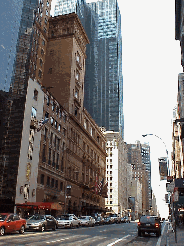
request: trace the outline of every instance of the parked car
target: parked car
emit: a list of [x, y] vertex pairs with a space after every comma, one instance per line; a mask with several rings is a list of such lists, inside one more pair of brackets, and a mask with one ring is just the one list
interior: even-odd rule
[[107, 224], [112, 224], [112, 220], [111, 217], [105, 217], [104, 219], [104, 223]]
[[130, 220], [128, 216], [125, 216], [121, 218], [121, 222], [126, 223], [130, 223]]
[[36, 214], [34, 215], [27, 220], [27, 223], [26, 230], [37, 230], [42, 232], [48, 229], [56, 230], [56, 229], [58, 225], [57, 226], [57, 221], [53, 216], [49, 215], [44, 215]]
[[113, 214], [109, 216], [112, 218], [114, 224], [115, 223], [121, 223], [121, 219], [117, 214]]
[[74, 214], [66, 214], [64, 215], [58, 216], [56, 219], [58, 223], [58, 228], [65, 228], [69, 227], [67, 228], [79, 227], [81, 224], [81, 220], [77, 218]]
[[94, 226], [95, 224], [95, 219], [93, 217], [89, 216], [82, 216], [79, 218], [81, 222], [81, 226]]
[[25, 229], [26, 225], [26, 220], [19, 217], [19, 215], [6, 213], [1, 213], [0, 216], [0, 235], [2, 236], [6, 233], [14, 232], [15, 231], [19, 231], [20, 234], [24, 234]]
[[103, 225], [104, 223], [104, 218], [101, 216], [97, 216], [99, 217], [95, 217], [95, 225]]
[[155, 233], [157, 237], [158, 236], [162, 235], [161, 234], [161, 227], [160, 218], [159, 218], [156, 216], [141, 216], [138, 223], [138, 236], [141, 236], [142, 233], [144, 235], [146, 231], [149, 235], [151, 233]]

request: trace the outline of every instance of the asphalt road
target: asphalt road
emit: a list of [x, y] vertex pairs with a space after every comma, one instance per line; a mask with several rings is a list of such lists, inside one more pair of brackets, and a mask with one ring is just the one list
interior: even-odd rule
[[115, 224], [108, 225], [104, 225], [92, 227], [83, 227], [72, 229], [58, 229], [55, 231], [50, 230], [43, 232], [25, 232], [24, 236], [18, 233], [14, 233], [6, 235], [0, 237], [0, 246], [19, 246], [46, 246], [44, 245], [52, 246], [56, 245], [75, 246], [120, 246], [124, 245], [131, 246], [135, 245], [139, 246], [143, 245], [148, 246], [156, 246], [160, 238], [157, 237], [153, 234], [142, 237], [137, 236], [137, 222], [133, 222], [129, 223]]

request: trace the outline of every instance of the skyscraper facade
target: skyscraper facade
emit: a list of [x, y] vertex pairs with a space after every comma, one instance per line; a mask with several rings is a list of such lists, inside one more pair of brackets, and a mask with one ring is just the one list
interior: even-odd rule
[[68, 1], [58, 0], [55, 9], [55, 15], [66, 14], [72, 11], [77, 13], [88, 36], [90, 43], [87, 49], [86, 71], [85, 80], [85, 92], [84, 105], [93, 118], [99, 126], [102, 126], [109, 130], [119, 131], [122, 137], [124, 138], [124, 128], [123, 105], [123, 89], [122, 66], [122, 48], [121, 25], [121, 17], [117, 1], [115, 0], [100, 0], [96, 2], [86, 3], [85, 1], [75, 0]]
[[14, 0], [12, 1], [7, 1], [2, 3], [0, 13], [1, 29], [2, 31], [0, 37], [2, 51], [2, 55], [0, 59], [0, 66], [2, 70], [0, 82], [0, 167], [1, 171], [0, 178], [0, 205], [6, 204], [7, 209], [12, 209], [15, 200], [17, 176], [20, 159], [21, 141], [25, 136], [23, 130], [26, 104], [29, 92], [28, 88], [29, 80], [29, 76], [33, 79], [37, 78], [37, 81], [41, 86], [42, 82], [42, 72], [41, 67], [43, 66], [45, 53], [47, 27], [47, 23], [51, 4], [50, 5], [51, 0], [28, 0], [18, 1]]

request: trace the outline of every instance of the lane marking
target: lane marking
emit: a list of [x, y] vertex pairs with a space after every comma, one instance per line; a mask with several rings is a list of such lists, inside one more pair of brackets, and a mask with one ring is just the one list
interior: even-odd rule
[[118, 239], [115, 241], [107, 245], [108, 246], [112, 246], [117, 243], [121, 241], [126, 239], [126, 238], [130, 236], [131, 235], [126, 235], [125, 237]]
[[164, 225], [162, 230], [161, 235], [158, 240], [156, 246], [160, 246], [162, 238], [162, 236], [164, 232], [165, 226], [166, 228], [167, 223], [164, 224], [166, 225]]

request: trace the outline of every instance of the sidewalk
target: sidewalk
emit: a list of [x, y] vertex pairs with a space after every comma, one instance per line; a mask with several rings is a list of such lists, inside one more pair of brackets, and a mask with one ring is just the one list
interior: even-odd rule
[[178, 228], [177, 226], [177, 234], [176, 232], [177, 238], [177, 242], [176, 244], [175, 237], [175, 233], [173, 232], [171, 227], [170, 224], [166, 224], [163, 235], [162, 234], [161, 239], [160, 246], [174, 246], [172, 245], [180, 246], [184, 246], [184, 228]]

